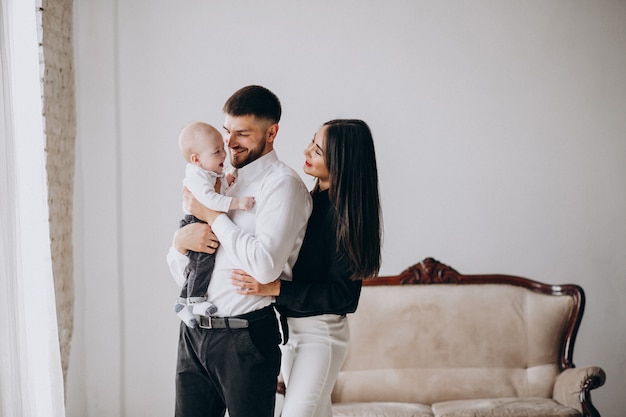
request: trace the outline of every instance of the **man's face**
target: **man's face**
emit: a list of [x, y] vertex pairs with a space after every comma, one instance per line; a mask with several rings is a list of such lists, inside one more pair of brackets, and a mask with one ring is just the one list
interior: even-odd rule
[[232, 116], [227, 114], [225, 119], [224, 126], [225, 132], [224, 139], [231, 152], [231, 165], [236, 168], [241, 168], [269, 152], [273, 149], [273, 142], [279, 126], [266, 120], [258, 119], [254, 115], [236, 116]]

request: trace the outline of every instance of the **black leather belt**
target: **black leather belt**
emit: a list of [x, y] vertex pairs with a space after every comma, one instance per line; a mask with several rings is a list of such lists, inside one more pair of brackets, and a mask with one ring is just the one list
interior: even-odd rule
[[239, 318], [217, 317], [213, 317], [199, 316], [199, 327], [205, 329], [222, 329], [226, 328], [237, 329], [247, 328], [249, 324], [248, 320]]

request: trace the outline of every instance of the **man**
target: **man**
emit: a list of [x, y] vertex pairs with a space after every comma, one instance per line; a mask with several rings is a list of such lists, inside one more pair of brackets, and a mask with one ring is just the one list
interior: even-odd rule
[[183, 285], [187, 250], [213, 252], [219, 243], [212, 277], [206, 299], [218, 308], [214, 317], [198, 317], [199, 327], [190, 328], [181, 323], [176, 378], [176, 417], [223, 416], [227, 408], [230, 417], [273, 417], [276, 385], [280, 364], [280, 333], [271, 297], [240, 295], [231, 283], [231, 271], [237, 268], [245, 270], [264, 284], [279, 279], [289, 279], [301, 245], [311, 208], [310, 194], [297, 173], [279, 160], [273, 147], [279, 127], [281, 108], [279, 100], [272, 92], [261, 86], [247, 86], [234, 93], [224, 105], [226, 143], [231, 153], [231, 164], [238, 169], [236, 182], [225, 192], [230, 196], [254, 196], [256, 205], [249, 211], [231, 211], [231, 219], [224, 213], [212, 211], [198, 203], [190, 193], [185, 193], [185, 201], [194, 215], [209, 224], [196, 223], [177, 230], [168, 257], [170, 269], [178, 284]]

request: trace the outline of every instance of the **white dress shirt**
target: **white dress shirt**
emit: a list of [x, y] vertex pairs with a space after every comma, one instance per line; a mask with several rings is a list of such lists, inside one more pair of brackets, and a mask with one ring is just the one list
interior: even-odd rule
[[[227, 212], [232, 201], [232, 197], [223, 195], [228, 187], [228, 184], [223, 174], [218, 174], [212, 171], [205, 170], [194, 164], [188, 163], [185, 170], [185, 177], [183, 181], [183, 185], [188, 188], [197, 200], [205, 206], [213, 210]], [[220, 193], [215, 191], [215, 185], [217, 181], [221, 181]], [[183, 207], [185, 214], [189, 214], [189, 212]]]
[[[231, 271], [238, 268], [245, 271], [262, 283], [269, 283], [278, 278], [291, 280], [292, 272], [305, 232], [308, 219], [312, 209], [311, 197], [304, 183], [296, 172], [278, 159], [275, 150], [239, 169], [236, 182], [225, 192], [229, 196], [254, 196], [255, 204], [251, 211], [237, 210], [230, 211], [228, 216], [220, 215], [211, 227], [220, 241], [220, 246], [216, 253], [215, 266], [207, 293], [207, 299], [218, 308], [216, 316], [234, 316], [261, 309], [273, 302], [273, 297], [263, 296], [248, 296], [236, 294], [237, 288], [231, 284]], [[183, 285], [184, 279], [183, 273], [188, 261], [187, 257], [171, 246], [166, 258], [172, 274], [178, 285]]]

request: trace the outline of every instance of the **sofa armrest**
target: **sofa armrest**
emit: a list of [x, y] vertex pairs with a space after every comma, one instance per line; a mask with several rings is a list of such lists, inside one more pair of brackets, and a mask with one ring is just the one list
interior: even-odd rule
[[585, 367], [565, 369], [557, 378], [555, 384], [553, 392], [553, 399], [562, 404], [576, 409], [582, 412], [585, 417], [600, 417], [599, 413], [592, 403], [590, 393], [590, 391], [603, 385], [606, 378], [605, 372], [600, 367], [594, 366], [589, 366]]

